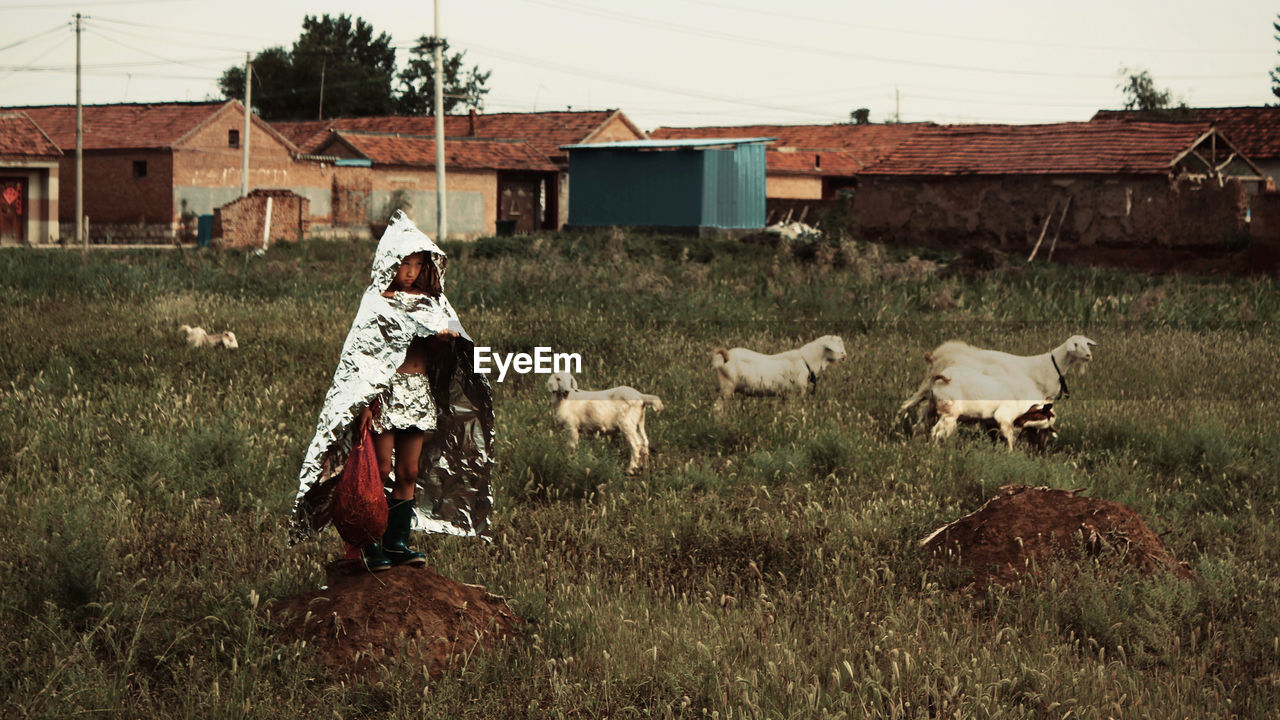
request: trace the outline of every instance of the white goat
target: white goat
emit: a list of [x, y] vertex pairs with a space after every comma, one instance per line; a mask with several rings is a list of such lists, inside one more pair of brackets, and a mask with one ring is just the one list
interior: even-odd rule
[[1092, 357], [1092, 349], [1097, 343], [1081, 335], [1073, 335], [1060, 345], [1047, 353], [1031, 356], [1018, 356], [1003, 352], [978, 348], [959, 341], [949, 341], [924, 354], [929, 367], [916, 393], [905, 401], [898, 410], [898, 417], [904, 416], [913, 408], [923, 404], [920, 410], [915, 432], [923, 432], [934, 410], [932, 403], [925, 403], [931, 399], [935, 377], [955, 366], [966, 366], [997, 377], [1025, 378], [1031, 381], [1043, 400], [1069, 396], [1065, 375], [1075, 369], [1083, 375]]
[[1028, 378], [1016, 376], [998, 377], [969, 366], [957, 365], [933, 378], [932, 393], [939, 418], [932, 431], [933, 439], [940, 441], [954, 434], [959, 421], [994, 421], [1011, 451], [1014, 447], [1014, 429], [1053, 431], [1054, 420], [1053, 404], [1044, 400], [1043, 396]]
[[230, 331], [213, 334], [207, 333], [202, 327], [193, 327], [186, 325], [180, 325], [179, 331], [185, 333], [188, 344], [192, 347], [201, 347], [205, 346], [214, 347], [220, 346], [230, 349], [238, 349], [238, 343], [234, 333]]
[[656, 413], [663, 411], [663, 404], [659, 396], [642, 393], [628, 386], [621, 386], [599, 391], [581, 391], [571, 374], [563, 372], [550, 375], [546, 388], [554, 395], [555, 418], [568, 431], [570, 452], [576, 451], [580, 433], [597, 434], [623, 434], [630, 447], [630, 460], [626, 470], [627, 474], [636, 474], [649, 459], [649, 442], [645, 429], [645, 408], [652, 407]]
[[713, 366], [720, 389], [721, 399], [728, 399], [736, 392], [749, 395], [772, 395], [789, 393], [815, 387], [818, 377], [828, 366], [845, 360], [847, 356], [841, 337], [827, 334], [797, 349], [771, 355], [767, 355], [743, 348], [726, 349], [718, 347], [713, 354]]

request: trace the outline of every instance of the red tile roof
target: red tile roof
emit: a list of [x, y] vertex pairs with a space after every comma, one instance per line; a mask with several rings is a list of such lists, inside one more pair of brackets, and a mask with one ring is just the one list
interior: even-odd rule
[[[1189, 110], [1188, 119], [1198, 122], [1210, 121], [1244, 154], [1254, 161], [1280, 159], [1280, 106], [1193, 108]], [[1140, 111], [1100, 110], [1093, 116], [1093, 121], [1142, 121], [1145, 116]]]
[[[855, 174], [864, 167], [875, 162], [921, 130], [935, 126], [931, 123], [908, 124], [824, 125], [766, 125], [699, 127], [661, 127], [649, 134], [654, 139], [681, 139], [727, 137], [777, 137], [774, 148], [791, 148], [808, 150], [808, 162], [795, 158], [776, 157], [772, 152], [768, 155], [768, 171], [776, 173], [815, 174], [829, 175], [840, 174]], [[823, 156], [820, 173], [812, 168], [813, 151], [833, 151], [831, 157]], [[828, 167], [840, 170], [828, 172]]]
[[851, 176], [857, 174], [864, 168], [854, 153], [838, 151], [819, 151], [798, 149], [793, 151], [784, 151], [772, 149], [766, 151], [766, 169], [768, 174], [779, 175]]
[[[561, 156], [558, 146], [584, 142], [619, 111], [613, 110], [602, 111], [478, 114], [473, 118], [468, 115], [445, 115], [445, 134], [447, 138], [469, 137], [495, 139], [523, 140], [549, 157]], [[331, 129], [422, 136], [433, 136], [435, 132], [434, 116], [384, 116], [359, 118], [336, 118], [332, 120], [272, 123], [273, 127], [299, 146], [303, 152], [312, 153], [328, 140], [327, 132]]]
[[35, 123], [25, 112], [0, 112], [0, 158], [11, 158], [32, 159], [45, 158], [56, 159], [62, 157], [62, 151]]
[[[116, 149], [145, 149], [170, 148], [228, 103], [224, 102], [206, 103], [167, 103], [147, 104], [83, 105], [84, 145], [85, 150]], [[74, 151], [76, 111], [74, 105], [7, 108], [25, 112], [63, 151]]]
[[[554, 172], [558, 169], [556, 165], [526, 142], [509, 140], [450, 138], [445, 143], [446, 167], [470, 169], [485, 169]], [[342, 141], [372, 161], [373, 165], [389, 165], [419, 167], [435, 167], [436, 158], [434, 137], [430, 137], [347, 131], [338, 131], [333, 133], [331, 142]]]
[[1044, 125], [988, 125], [935, 127], [918, 133], [885, 158], [864, 171], [863, 175], [994, 175], [1017, 174], [1143, 174], [1169, 172], [1176, 157], [1193, 146], [1196, 140], [1211, 129], [1208, 123], [1118, 123], [1064, 123]]

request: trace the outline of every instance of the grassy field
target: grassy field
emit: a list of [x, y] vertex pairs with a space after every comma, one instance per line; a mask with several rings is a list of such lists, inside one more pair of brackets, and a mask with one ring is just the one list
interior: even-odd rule
[[[0, 251], [0, 656], [0, 717], [366, 718], [1183, 718], [1272, 717], [1280, 702], [1280, 528], [1276, 516], [1280, 455], [1279, 293], [1271, 280], [1145, 276], [1110, 270], [1039, 266], [968, 278], [926, 277], [870, 246], [825, 247], [811, 260], [748, 244], [600, 234], [452, 245], [447, 291], [473, 337], [505, 353], [544, 345], [584, 356], [583, 387], [630, 384], [663, 397], [667, 411], [648, 420], [654, 463], [642, 478], [625, 478], [623, 443], [588, 438], [576, 458], [566, 458], [541, 376], [517, 376], [494, 386], [498, 436], [493, 544], [438, 537], [424, 542], [433, 567], [456, 580], [487, 585], [535, 623], [525, 639], [464, 659], [448, 677], [426, 682], [420, 668], [389, 664], [377, 684], [322, 682], [311, 648], [276, 641], [270, 601], [318, 588], [339, 549], [336, 533], [288, 550], [285, 533], [299, 465], [368, 272], [372, 244], [277, 246], [266, 256], [191, 251], [111, 253]], [[1027, 584], [972, 595], [954, 590], [963, 578], [931, 566], [914, 544], [934, 527], [971, 511], [1006, 482], [1073, 488], [1134, 507], [1197, 574], [1191, 582], [1085, 564], [1044, 568]], [[1093, 366], [1059, 407], [1060, 437], [1043, 457], [1009, 453], [972, 432], [943, 447], [907, 438], [891, 415], [919, 379], [922, 352], [951, 337], [1026, 354], [1044, 352], [1078, 331], [1098, 341]], [[718, 416], [709, 354], [717, 344], [778, 352], [827, 333], [842, 334], [849, 354], [806, 399], [740, 401]], [[236, 331], [239, 351], [189, 351], [176, 329], [182, 323]]]

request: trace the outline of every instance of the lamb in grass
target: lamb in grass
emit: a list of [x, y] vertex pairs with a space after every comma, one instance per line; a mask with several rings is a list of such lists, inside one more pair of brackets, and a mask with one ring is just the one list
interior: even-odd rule
[[179, 331], [185, 333], [187, 342], [192, 347], [214, 347], [221, 346], [231, 350], [239, 347], [235, 334], [230, 331], [213, 334], [207, 333], [202, 327], [193, 327], [186, 325], [180, 325]]
[[1019, 356], [1003, 352], [978, 348], [959, 341], [949, 341], [924, 354], [928, 369], [916, 392], [901, 405], [897, 417], [903, 417], [913, 408], [919, 407], [918, 418], [914, 431], [918, 434], [928, 429], [931, 419], [937, 414], [932, 401], [935, 378], [955, 366], [962, 366], [1001, 378], [1024, 378], [1032, 383], [1040, 399], [1066, 398], [1069, 394], [1065, 376], [1074, 370], [1083, 375], [1092, 357], [1092, 348], [1098, 344], [1083, 335], [1073, 335], [1060, 345], [1048, 352], [1032, 356]]
[[995, 422], [1010, 451], [1014, 449], [1015, 429], [1038, 433], [1033, 437], [1040, 439], [1039, 430], [1053, 433], [1054, 415], [1051, 402], [1046, 402], [1030, 379], [1014, 376], [997, 377], [972, 367], [958, 365], [934, 377], [931, 392], [939, 417], [932, 431], [933, 439], [940, 441], [954, 434], [959, 421]]
[[645, 409], [652, 407], [656, 413], [663, 410], [662, 400], [655, 395], [645, 394], [625, 385], [598, 391], [581, 391], [572, 375], [563, 372], [550, 375], [546, 388], [554, 395], [555, 417], [568, 433], [570, 451], [576, 451], [581, 433], [610, 435], [620, 433], [625, 437], [630, 447], [630, 459], [626, 470], [627, 474], [635, 474], [648, 462], [649, 442], [645, 429]]
[[718, 347], [713, 354], [713, 367], [719, 386], [722, 399], [728, 399], [735, 393], [750, 395], [774, 395], [792, 393], [815, 388], [818, 377], [831, 365], [844, 361], [847, 357], [842, 339], [835, 335], [826, 335], [795, 349], [772, 355], [767, 355], [743, 348], [726, 349]]

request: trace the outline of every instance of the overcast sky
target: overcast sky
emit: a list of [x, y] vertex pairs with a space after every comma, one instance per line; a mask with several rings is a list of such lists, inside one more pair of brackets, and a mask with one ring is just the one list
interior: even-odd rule
[[[1256, 0], [1075, 0], [1069, 3], [1034, 0], [856, 2], [851, 0], [645, 0], [441, 0], [441, 32], [469, 63], [491, 71], [486, 112], [620, 108], [645, 131], [660, 126], [825, 123], [846, 121], [854, 108], [869, 107], [874, 123], [899, 116], [902, 121], [1027, 123], [1088, 120], [1096, 109], [1121, 107], [1121, 67], [1149, 70], [1158, 84], [1193, 106], [1264, 105], [1274, 101], [1267, 72], [1280, 63], [1273, 22], [1280, 7]], [[83, 12], [84, 103], [204, 100], [219, 97], [215, 81], [227, 66], [243, 62], [245, 51], [293, 45], [305, 14], [358, 14], [399, 46], [401, 67], [417, 36], [434, 32], [431, 0], [362, 3], [211, 0], [0, 0], [0, 105], [74, 103], [74, 13]]]

